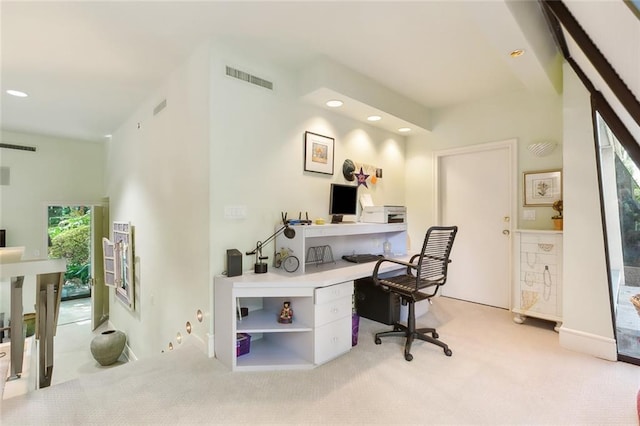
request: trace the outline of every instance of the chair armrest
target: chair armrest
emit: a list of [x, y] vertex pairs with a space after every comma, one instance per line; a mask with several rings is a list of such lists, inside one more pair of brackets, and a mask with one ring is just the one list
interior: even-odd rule
[[[417, 265], [412, 263], [396, 259], [390, 259], [384, 258], [377, 261], [375, 266], [373, 270], [372, 277], [376, 286], [378, 283], [378, 277], [377, 279], [379, 269], [381, 264], [385, 262], [396, 263], [394, 264], [402, 265], [407, 267], [407, 273], [408, 275], [411, 269], [417, 269]], [[415, 257], [415, 256], [411, 258], [413, 259]]]

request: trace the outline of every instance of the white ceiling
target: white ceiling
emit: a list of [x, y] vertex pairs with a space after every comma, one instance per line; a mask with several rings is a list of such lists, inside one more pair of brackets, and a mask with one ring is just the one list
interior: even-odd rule
[[[318, 58], [326, 58], [363, 75], [426, 108], [439, 108], [515, 90], [553, 91], [559, 88], [560, 71], [557, 53], [536, 2], [500, 1], [474, 2], [397, 1], [387, 2], [372, 1], [338, 2], [329, 1], [259, 2], [180, 1], [166, 2], [133, 1], [111, 2], [82, 1], [70, 2], [3, 1], [0, 5], [1, 66], [0, 83], [2, 89], [1, 124], [3, 129], [87, 140], [100, 140], [117, 129], [124, 120], [196, 46], [211, 37], [257, 48], [268, 58], [296, 70]], [[18, 99], [5, 94], [7, 88], [28, 92], [29, 98]], [[512, 59], [507, 54], [518, 47], [528, 51], [520, 58]]]

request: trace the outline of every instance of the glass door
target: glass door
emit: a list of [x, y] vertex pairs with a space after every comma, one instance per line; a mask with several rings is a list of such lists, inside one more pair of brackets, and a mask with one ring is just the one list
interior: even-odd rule
[[47, 209], [48, 230], [48, 258], [67, 258], [67, 271], [65, 275], [65, 282], [62, 289], [62, 301], [91, 297], [90, 273], [91, 269], [90, 261], [91, 257], [91, 206], [72, 206], [50, 205]]
[[[640, 365], [640, 169], [624, 145], [633, 149], [638, 149], [627, 143], [637, 143], [632, 140], [623, 145], [602, 116], [596, 112], [596, 121], [600, 163], [603, 200], [604, 204], [609, 263], [611, 274], [611, 291], [613, 316], [617, 343], [618, 359]], [[638, 304], [633, 304], [637, 294]]]

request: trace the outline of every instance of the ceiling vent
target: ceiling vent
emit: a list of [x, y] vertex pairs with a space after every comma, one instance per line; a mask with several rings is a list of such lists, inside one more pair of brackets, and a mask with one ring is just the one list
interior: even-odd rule
[[0, 148], [12, 149], [17, 150], [36, 152], [36, 147], [25, 146], [12, 144], [0, 143]]
[[234, 68], [226, 65], [226, 75], [267, 89], [273, 90], [273, 83], [264, 79]]

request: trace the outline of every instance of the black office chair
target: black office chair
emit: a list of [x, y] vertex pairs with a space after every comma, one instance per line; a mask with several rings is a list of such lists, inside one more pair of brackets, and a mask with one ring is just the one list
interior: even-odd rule
[[[428, 229], [426, 234], [421, 253], [411, 257], [410, 262], [406, 262], [394, 259], [382, 259], [377, 262], [373, 271], [373, 282], [387, 291], [398, 295], [401, 299], [403, 305], [408, 304], [408, 313], [407, 326], [396, 322], [392, 330], [375, 334], [375, 344], [381, 344], [381, 337], [392, 336], [401, 336], [406, 337], [404, 352], [405, 359], [410, 362], [413, 358], [410, 352], [412, 343], [415, 338], [441, 346], [447, 356], [451, 356], [452, 352], [444, 342], [437, 340], [439, 336], [434, 328], [424, 328], [416, 329], [415, 322], [415, 302], [432, 298], [446, 281], [450, 254], [454, 240], [458, 230], [457, 226], [435, 226]], [[385, 261], [407, 266], [406, 271], [401, 275], [385, 278], [378, 277], [378, 270]]]

